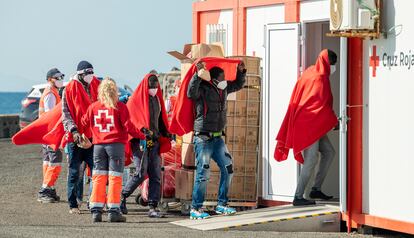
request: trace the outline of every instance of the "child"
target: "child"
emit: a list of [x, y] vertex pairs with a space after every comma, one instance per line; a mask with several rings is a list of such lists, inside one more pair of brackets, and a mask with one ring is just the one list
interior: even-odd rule
[[[107, 76], [100, 84], [98, 90], [98, 101], [91, 105], [82, 119], [83, 124], [90, 127], [92, 131], [94, 148], [93, 158], [94, 162], [94, 168], [92, 174], [93, 187], [90, 202], [93, 222], [102, 222], [102, 211], [106, 202], [108, 209], [108, 218], [109, 222], [125, 222], [126, 218], [120, 214], [120, 201], [122, 186], [122, 178], [125, 157], [124, 152], [125, 143], [127, 143], [129, 133], [132, 137], [140, 139], [145, 139], [144, 135], [132, 125], [129, 119], [129, 113], [125, 104], [118, 101], [118, 90], [115, 81]], [[109, 179], [107, 195], [106, 193], [106, 186]]]

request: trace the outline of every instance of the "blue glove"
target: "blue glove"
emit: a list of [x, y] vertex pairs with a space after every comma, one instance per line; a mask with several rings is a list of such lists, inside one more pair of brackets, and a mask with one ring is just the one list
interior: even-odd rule
[[127, 94], [125, 95], [124, 95], [120, 97], [119, 96], [119, 101], [124, 102], [122, 103], [127, 103], [128, 99], [130, 96], [131, 95]]

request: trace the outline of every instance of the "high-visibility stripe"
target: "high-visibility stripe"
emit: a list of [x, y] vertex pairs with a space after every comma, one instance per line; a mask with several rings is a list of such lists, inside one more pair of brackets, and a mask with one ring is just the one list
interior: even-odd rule
[[107, 203], [108, 208], [111, 208], [109, 209], [114, 208], [120, 208], [120, 203]]
[[108, 171], [106, 170], [93, 170], [92, 174], [95, 175], [108, 175]]
[[122, 177], [123, 175], [123, 173], [122, 172], [110, 171], [109, 170], [109, 174], [108, 172], [109, 176]]
[[93, 208], [97, 207], [100, 208], [104, 207], [104, 204], [106, 203], [96, 202], [90, 202], [90, 207]]
[[49, 165], [49, 161], [43, 161], [43, 166], [48, 165]]

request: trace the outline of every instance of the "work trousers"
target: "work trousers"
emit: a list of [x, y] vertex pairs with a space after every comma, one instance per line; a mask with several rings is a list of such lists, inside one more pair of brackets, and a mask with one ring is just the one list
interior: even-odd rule
[[[101, 212], [105, 204], [106, 204], [110, 212], [119, 212], [122, 186], [122, 178], [124, 167], [124, 162], [125, 156], [124, 152], [125, 148], [123, 143], [112, 143], [110, 144], [100, 144], [94, 145], [94, 150], [93, 155], [94, 165], [92, 173], [92, 180], [93, 184], [92, 189], [92, 193], [90, 201], [91, 212]], [[108, 183], [108, 193], [106, 189]]]

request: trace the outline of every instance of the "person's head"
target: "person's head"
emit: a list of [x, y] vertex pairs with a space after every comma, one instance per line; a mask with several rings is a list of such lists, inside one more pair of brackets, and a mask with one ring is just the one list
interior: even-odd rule
[[81, 82], [89, 84], [92, 81], [94, 72], [92, 64], [87, 61], [80, 61], [77, 67], [77, 72], [78, 78]]
[[151, 96], [155, 96], [157, 94], [159, 86], [159, 82], [157, 76], [153, 75], [150, 75], [148, 79], [148, 87], [149, 93]]
[[49, 84], [54, 87], [59, 88], [63, 87], [63, 82], [64, 74], [63, 74], [56, 68], [52, 68], [47, 72], [47, 76], [46, 77]]
[[98, 88], [98, 100], [106, 106], [104, 107], [115, 109], [117, 105], [118, 101], [118, 88], [115, 82], [112, 78], [108, 77], [106, 77], [100, 84]]
[[328, 50], [328, 55], [330, 67], [330, 74], [331, 74], [335, 73], [336, 69], [337, 57], [336, 53], [330, 50]]
[[209, 70], [210, 74], [210, 76], [214, 84], [218, 88], [222, 90], [224, 90], [227, 86], [227, 82], [225, 79], [224, 71], [222, 68], [218, 67], [214, 67]]

